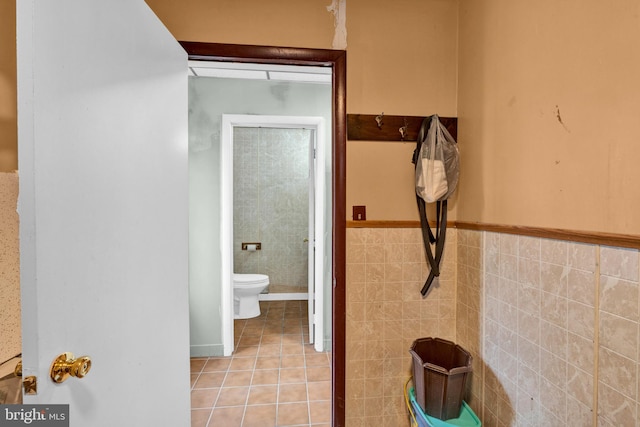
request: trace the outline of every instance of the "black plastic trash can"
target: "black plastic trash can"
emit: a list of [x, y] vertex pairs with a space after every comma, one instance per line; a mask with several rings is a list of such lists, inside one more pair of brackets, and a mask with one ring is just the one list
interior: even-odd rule
[[417, 402], [424, 412], [433, 417], [443, 420], [459, 417], [466, 386], [467, 376], [472, 370], [472, 356], [460, 346], [445, 339], [428, 337], [415, 340], [410, 350], [413, 360], [413, 378]]

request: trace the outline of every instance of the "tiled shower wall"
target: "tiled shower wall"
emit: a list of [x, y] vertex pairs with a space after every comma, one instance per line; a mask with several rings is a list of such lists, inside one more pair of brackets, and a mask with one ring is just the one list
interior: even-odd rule
[[346, 415], [348, 427], [380, 426], [393, 427], [408, 425], [403, 387], [406, 381], [411, 375], [411, 357], [408, 351], [416, 337], [437, 336], [451, 340], [455, 340], [456, 249], [455, 251], [456, 229], [449, 229], [439, 285], [434, 287], [426, 299], [422, 298], [420, 292], [428, 272], [424, 256], [421, 229], [348, 228], [347, 233], [347, 260], [346, 391], [347, 396]]
[[438, 336], [457, 342], [473, 354], [473, 372], [466, 399], [486, 427], [501, 426], [639, 426], [640, 350], [640, 264], [637, 250], [489, 232], [449, 229], [441, 285], [424, 300], [418, 293], [427, 272], [419, 229], [381, 229], [349, 228], [347, 232], [347, 401], [347, 427], [409, 425], [403, 397], [403, 385], [411, 374], [411, 359], [407, 350], [417, 337]]
[[[249, 273], [268, 274], [272, 285], [307, 286], [308, 255], [309, 181], [310, 131], [304, 129], [236, 128], [234, 135], [234, 268], [236, 273]], [[260, 242], [263, 250], [251, 252], [241, 250], [241, 242]]]
[[495, 233], [458, 230], [457, 341], [476, 356], [470, 400], [472, 408], [481, 417], [484, 426], [638, 426], [639, 301], [638, 282], [640, 273], [637, 250]]
[[0, 173], [0, 308], [0, 364], [21, 352], [21, 326], [19, 264], [19, 219], [16, 209], [18, 193], [18, 173]]

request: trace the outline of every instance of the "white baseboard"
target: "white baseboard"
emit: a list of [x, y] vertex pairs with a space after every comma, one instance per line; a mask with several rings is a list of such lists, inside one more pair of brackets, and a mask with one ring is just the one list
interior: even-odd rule
[[308, 300], [308, 293], [268, 293], [264, 294], [259, 294], [258, 297], [259, 301], [271, 301], [294, 300]]

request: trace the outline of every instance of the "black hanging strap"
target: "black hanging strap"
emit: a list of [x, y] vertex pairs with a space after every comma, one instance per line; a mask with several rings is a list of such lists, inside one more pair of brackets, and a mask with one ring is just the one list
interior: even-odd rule
[[[423, 239], [427, 260], [430, 267], [430, 271], [424, 285], [421, 290], [421, 293], [424, 297], [428, 292], [434, 279], [440, 275], [439, 267], [444, 249], [444, 244], [446, 235], [447, 215], [447, 200], [440, 201], [436, 202], [436, 229], [435, 236], [429, 225], [426, 210], [426, 203], [420, 196], [416, 194], [416, 198], [418, 207]], [[413, 154], [412, 162], [417, 166], [420, 154], [422, 144], [426, 138], [426, 133], [432, 118], [432, 116], [424, 119], [417, 138], [417, 146]], [[435, 255], [430, 245], [435, 244]]]
[[[424, 297], [428, 292], [434, 279], [440, 275], [440, 264], [444, 250], [444, 245], [446, 236], [447, 214], [447, 200], [436, 202], [437, 217], [436, 224], [436, 235], [434, 237], [428, 222], [426, 211], [426, 204], [423, 199], [417, 196], [417, 200], [419, 212], [424, 245], [428, 263], [430, 267], [430, 271], [424, 285], [421, 290], [421, 293]], [[435, 255], [434, 255], [431, 244], [435, 243]]]

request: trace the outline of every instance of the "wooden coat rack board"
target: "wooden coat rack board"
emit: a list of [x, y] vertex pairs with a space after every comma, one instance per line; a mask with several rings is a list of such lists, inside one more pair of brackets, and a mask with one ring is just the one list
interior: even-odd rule
[[[416, 141], [418, 133], [424, 117], [412, 116], [404, 116], [384, 115], [384, 113], [380, 115], [347, 114], [347, 139], [354, 141], [360, 140], [371, 141]], [[440, 120], [445, 126], [453, 138], [457, 140], [457, 118], [453, 117], [440, 117]], [[400, 129], [404, 127], [404, 136]]]

